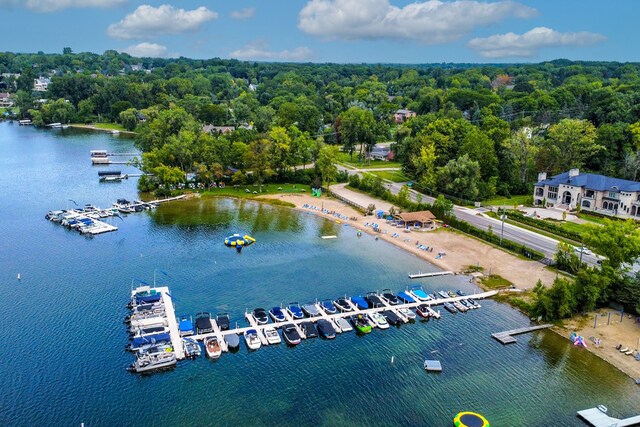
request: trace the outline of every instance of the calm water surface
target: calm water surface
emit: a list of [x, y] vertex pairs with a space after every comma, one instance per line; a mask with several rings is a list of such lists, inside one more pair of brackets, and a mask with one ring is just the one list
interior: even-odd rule
[[[120, 197], [137, 198], [136, 179], [115, 183], [99, 183], [89, 158], [90, 149], [131, 152], [131, 140], [106, 134], [32, 129], [0, 122], [0, 315], [3, 321], [0, 336], [4, 349], [0, 362], [0, 425], [179, 425], [373, 425], [448, 426], [459, 410], [481, 411], [495, 426], [580, 426], [576, 411], [604, 403], [615, 415], [628, 416], [640, 411], [640, 389], [627, 377], [589, 353], [572, 347], [565, 339], [546, 331], [518, 337], [518, 343], [505, 347], [490, 338], [492, 332], [527, 325], [529, 320], [505, 305], [484, 300], [482, 309], [456, 317], [444, 311], [442, 320], [406, 325], [360, 337], [352, 333], [340, 335], [334, 341], [309, 340], [292, 349], [280, 345], [250, 353], [243, 347], [238, 354], [226, 354], [216, 363], [203, 358], [182, 363], [175, 370], [150, 376], [134, 376], [123, 370], [133, 357], [122, 349], [128, 340], [122, 319], [127, 313], [125, 306], [133, 278], [152, 281], [155, 270], [168, 272], [170, 276], [158, 275], [172, 290], [178, 313], [227, 311], [242, 326], [244, 309], [360, 293], [388, 287], [398, 290], [410, 284], [405, 275], [411, 271], [436, 269], [388, 244], [365, 236], [358, 239], [350, 228], [306, 214], [246, 201], [213, 199], [178, 202], [113, 221], [119, 231], [89, 239], [43, 219], [47, 211], [87, 203], [105, 207]], [[259, 241], [240, 255], [221, 244], [225, 236], [235, 232], [250, 233]], [[426, 289], [474, 289], [463, 276], [421, 281]], [[421, 367], [425, 357], [441, 359], [444, 373], [428, 376]], [[338, 234], [337, 240], [320, 240], [323, 234]], [[114, 165], [108, 168], [136, 172], [131, 167]]]

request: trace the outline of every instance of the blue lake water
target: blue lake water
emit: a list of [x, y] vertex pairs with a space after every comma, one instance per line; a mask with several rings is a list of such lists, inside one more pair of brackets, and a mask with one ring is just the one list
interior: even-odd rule
[[[137, 199], [136, 178], [118, 183], [98, 183], [97, 171], [107, 169], [90, 165], [89, 150], [132, 151], [131, 140], [106, 134], [71, 131], [41, 130], [0, 122], [0, 314], [2, 321], [0, 340], [5, 348], [0, 361], [0, 425], [182, 425], [397, 425], [450, 426], [457, 411], [473, 410], [484, 414], [494, 426], [580, 426], [575, 411], [605, 403], [615, 415], [628, 416], [640, 411], [640, 389], [626, 376], [594, 356], [570, 345], [568, 341], [547, 330], [519, 337], [515, 345], [503, 346], [491, 339], [490, 333], [529, 324], [526, 318], [506, 305], [483, 300], [483, 308], [461, 316], [443, 312], [442, 320], [411, 324], [363, 336], [342, 333], [334, 341], [308, 340], [293, 349], [280, 345], [249, 353], [244, 347], [236, 354], [224, 354], [217, 363], [203, 358], [181, 363], [173, 370], [149, 376], [135, 376], [124, 371], [133, 356], [123, 350], [128, 338], [122, 319], [127, 313], [125, 306], [134, 278], [152, 282], [155, 270], [158, 280], [171, 288], [178, 314], [227, 311], [242, 326], [244, 310], [390, 288], [400, 290], [411, 284], [406, 273], [436, 268], [370, 235], [357, 238], [353, 229], [308, 214], [253, 202], [228, 199], [197, 199], [169, 204], [152, 211], [109, 220], [119, 227], [118, 232], [87, 238], [43, 219], [47, 211], [87, 203], [105, 207], [120, 197]], [[428, 290], [453, 289], [475, 290], [465, 276], [454, 276], [419, 281]], [[239, 255], [222, 244], [224, 237], [235, 232], [250, 233], [258, 241]], [[444, 373], [427, 375], [421, 366], [425, 357], [442, 360]], [[130, 166], [114, 165], [109, 168], [135, 173]], [[324, 234], [337, 234], [338, 240], [321, 240]]]

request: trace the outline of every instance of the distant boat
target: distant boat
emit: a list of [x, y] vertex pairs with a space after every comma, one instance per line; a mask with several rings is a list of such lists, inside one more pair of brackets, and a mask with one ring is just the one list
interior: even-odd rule
[[222, 352], [220, 345], [218, 341], [217, 337], [208, 337], [204, 339], [204, 344], [207, 356], [212, 359], [218, 359]]
[[299, 303], [295, 302], [293, 302], [288, 304], [287, 310], [291, 316], [295, 319], [300, 319], [304, 318], [304, 314], [301, 308]]
[[263, 329], [263, 331], [264, 335], [270, 345], [274, 345], [279, 344], [281, 343], [281, 339], [276, 329], [272, 327], [267, 327]]

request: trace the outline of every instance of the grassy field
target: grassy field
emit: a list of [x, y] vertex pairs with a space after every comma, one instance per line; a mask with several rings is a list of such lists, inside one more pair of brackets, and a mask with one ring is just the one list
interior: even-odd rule
[[99, 129], [115, 130], [122, 131], [127, 131], [124, 127], [119, 124], [113, 123], [98, 123], [94, 124], [94, 126]]
[[[581, 212], [577, 214], [579, 218], [590, 222], [602, 225], [604, 225], [604, 220], [607, 219], [596, 215], [592, 215], [588, 213], [584, 212]], [[612, 218], [613, 221], [616, 218]]]
[[518, 196], [513, 196], [509, 198], [505, 197], [498, 197], [482, 201], [482, 205], [493, 206], [509, 206], [526, 205], [531, 203], [531, 195], [516, 195]]
[[411, 181], [411, 179], [407, 177], [400, 171], [374, 171], [367, 172], [371, 174], [380, 177], [380, 178], [394, 182], [404, 182]]
[[311, 194], [311, 186], [299, 184], [288, 183], [284, 184], [268, 184], [262, 186], [262, 192], [260, 192], [258, 186], [248, 185], [243, 185], [238, 188], [234, 188], [231, 184], [223, 188], [213, 188], [207, 191], [203, 191], [201, 194], [206, 197], [210, 196], [213, 197], [231, 197], [251, 199], [256, 199], [262, 196], [270, 194], [304, 193]]
[[493, 275], [482, 277], [481, 282], [484, 287], [491, 290], [509, 288], [513, 286], [513, 283], [506, 279], [498, 275], [492, 274]]
[[340, 152], [337, 158], [338, 161], [352, 167], [360, 169], [392, 168], [400, 168], [402, 165], [398, 162], [375, 160], [370, 160], [359, 162], [358, 159], [357, 153], [354, 153], [352, 162], [351, 157], [348, 153]]

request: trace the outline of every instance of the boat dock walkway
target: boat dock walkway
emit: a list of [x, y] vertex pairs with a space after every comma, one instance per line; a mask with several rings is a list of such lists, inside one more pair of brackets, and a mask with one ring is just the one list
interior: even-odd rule
[[603, 407], [604, 411], [597, 407], [579, 411], [576, 414], [587, 423], [594, 427], [616, 427], [635, 426], [640, 425], [640, 415], [620, 420], [609, 416], [606, 413], [606, 408]]
[[487, 298], [496, 295], [498, 292], [495, 290], [472, 295], [438, 299], [429, 301], [418, 301], [411, 303], [403, 303], [396, 305], [391, 305], [385, 304], [379, 307], [366, 309], [363, 310], [359, 309], [349, 300], [353, 310], [349, 312], [341, 312], [334, 314], [328, 314], [324, 313], [318, 316], [312, 318], [306, 317], [302, 319], [293, 319], [287, 311], [283, 310], [285, 314], [286, 320], [281, 322], [275, 322], [259, 325], [253, 315], [249, 312], [245, 313], [245, 317], [251, 326], [230, 329], [225, 331], [216, 331], [208, 333], [193, 335], [192, 338], [196, 340], [201, 341], [210, 336], [216, 336], [221, 342], [224, 336], [232, 334], [240, 335], [250, 329], [255, 329], [262, 344], [266, 346], [268, 343], [262, 331], [266, 328], [279, 328], [285, 325], [290, 324], [295, 325], [302, 339], [306, 338], [300, 325], [302, 322], [314, 322], [319, 319], [325, 319], [335, 325], [335, 319], [340, 318], [347, 318], [354, 315], [374, 313], [391, 310], [400, 316], [408, 323], [408, 319], [400, 314], [398, 309], [403, 308], [414, 308], [420, 305], [425, 304], [432, 306], [442, 304], [446, 302], [453, 302], [468, 298], [479, 299]]
[[455, 274], [451, 271], [437, 271], [439, 272], [415, 273], [416, 274], [409, 273], [408, 276], [411, 279], [423, 278], [428, 277], [432, 277], [449, 275], [453, 275]]
[[538, 330], [552, 327], [554, 325], [548, 324], [544, 324], [542, 325], [538, 325], [516, 329], [496, 333], [492, 334], [492, 337], [497, 340], [504, 345], [514, 343], [516, 342], [516, 338], [512, 337], [515, 335], [526, 333]]

